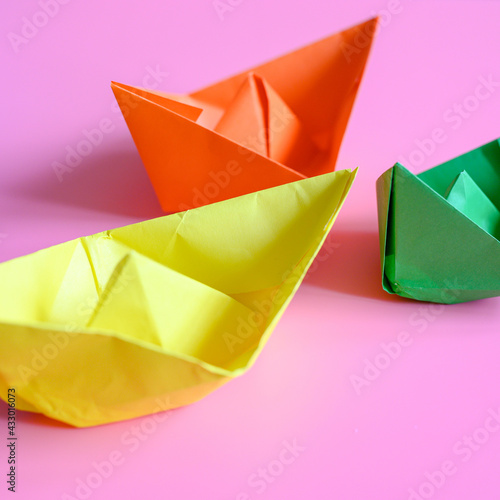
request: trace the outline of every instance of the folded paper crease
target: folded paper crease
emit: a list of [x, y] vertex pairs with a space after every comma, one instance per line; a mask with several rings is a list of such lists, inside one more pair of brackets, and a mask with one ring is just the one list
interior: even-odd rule
[[158, 218], [84, 237], [0, 264], [0, 336], [4, 347], [0, 365], [0, 385], [17, 387], [20, 409], [40, 412], [76, 426], [95, 425], [160, 411], [196, 401], [232, 378], [245, 372], [257, 357], [327, 235], [354, 179], [355, 172], [340, 171], [284, 185], [181, 213]]

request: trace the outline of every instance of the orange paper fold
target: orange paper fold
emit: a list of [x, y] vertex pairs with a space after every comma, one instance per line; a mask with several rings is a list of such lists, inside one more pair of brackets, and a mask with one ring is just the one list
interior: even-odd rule
[[334, 171], [339, 150], [370, 50], [377, 22], [375, 18], [187, 95], [175, 95], [112, 82], [112, 88], [163, 209], [168, 212], [176, 212], [223, 200], [305, 178]]

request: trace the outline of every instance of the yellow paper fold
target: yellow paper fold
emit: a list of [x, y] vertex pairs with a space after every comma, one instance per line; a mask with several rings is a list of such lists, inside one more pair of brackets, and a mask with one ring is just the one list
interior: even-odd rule
[[0, 381], [2, 397], [7, 394], [7, 387], [15, 387], [20, 409], [36, 411], [76, 426], [96, 425], [141, 416], [194, 402], [251, 366], [296, 290], [329, 231], [354, 179], [355, 172], [339, 171], [284, 185], [195, 209], [88, 236], [0, 264], [0, 328], [1, 344]]

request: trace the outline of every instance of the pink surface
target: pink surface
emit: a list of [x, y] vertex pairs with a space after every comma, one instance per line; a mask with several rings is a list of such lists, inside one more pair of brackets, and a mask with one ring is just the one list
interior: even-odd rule
[[[18, 412], [18, 475], [16, 499], [132, 499], [145, 498], [241, 500], [250, 499], [499, 499], [500, 484], [500, 400], [500, 341], [499, 336], [500, 298], [446, 307], [414, 302], [385, 294], [380, 285], [374, 180], [398, 159], [416, 173], [500, 136], [499, 3], [491, 1], [380, 1], [332, 2], [224, 0], [218, 4], [229, 6], [220, 19], [211, 0], [124, 2], [68, 2], [24, 43], [9, 34], [20, 35], [26, 18], [44, 24], [40, 1], [8, 2], [1, 17], [2, 47], [2, 116], [0, 188], [0, 260], [6, 260], [69, 239], [160, 215], [160, 208], [108, 85], [111, 80], [176, 92], [190, 91], [361, 21], [384, 9], [381, 25], [340, 154], [338, 169], [360, 166], [359, 175], [324, 250], [252, 370], [195, 405], [170, 412], [163, 422], [153, 425], [146, 418], [88, 429], [73, 429], [37, 415]], [[104, 119], [112, 120], [112, 131], [59, 183], [51, 164], [64, 161], [67, 147], [74, 147]], [[473, 95], [482, 78], [493, 81], [489, 96], [460, 117], [457, 105], [474, 106]], [[412, 153], [437, 127], [445, 130], [446, 140], [423, 155]], [[6, 404], [1, 404], [1, 435], [6, 435]], [[111, 459], [117, 463], [96, 473], [95, 464]], [[4, 443], [0, 464], [3, 478], [7, 471]], [[90, 481], [92, 490], [77, 489], [80, 481]], [[2, 480], [0, 498], [8, 498], [7, 484]], [[384, 347], [392, 346], [394, 360], [384, 356]], [[370, 362], [385, 366], [381, 371], [367, 368]], [[393, 345], [398, 338], [405, 341], [404, 348]], [[141, 428], [150, 434], [132, 435]]]

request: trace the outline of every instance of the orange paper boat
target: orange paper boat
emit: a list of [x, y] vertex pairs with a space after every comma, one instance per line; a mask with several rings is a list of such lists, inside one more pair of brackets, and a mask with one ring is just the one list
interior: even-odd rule
[[113, 90], [163, 209], [169, 213], [188, 209], [333, 171], [342, 139], [367, 60], [377, 23], [375, 18], [283, 56], [188, 95], [173, 95], [112, 82]]

